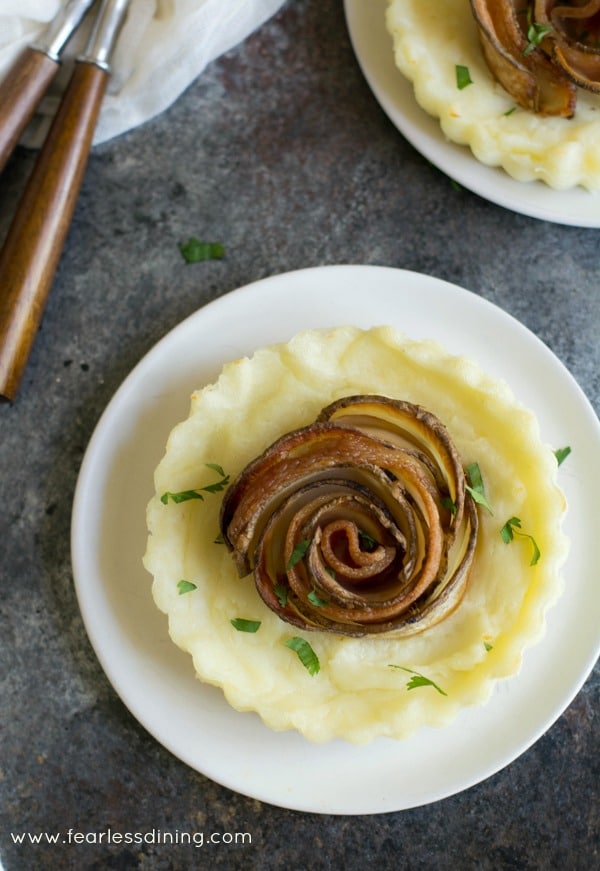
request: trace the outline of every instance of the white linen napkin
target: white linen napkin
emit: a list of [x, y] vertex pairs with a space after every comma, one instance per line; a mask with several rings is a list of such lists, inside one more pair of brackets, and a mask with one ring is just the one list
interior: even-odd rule
[[[284, 0], [131, 0], [127, 18], [118, 42], [111, 66], [112, 74], [94, 139], [95, 143], [105, 141], [148, 120], [166, 109], [202, 71], [210, 62], [243, 40], [277, 11]], [[0, 79], [24, 46], [32, 44], [67, 0], [0, 0]], [[82, 48], [95, 11], [93, 7], [81, 28], [65, 50], [63, 67], [22, 140], [26, 145], [35, 146], [41, 143], [60, 99], [60, 94], [69, 75], [73, 59]]]

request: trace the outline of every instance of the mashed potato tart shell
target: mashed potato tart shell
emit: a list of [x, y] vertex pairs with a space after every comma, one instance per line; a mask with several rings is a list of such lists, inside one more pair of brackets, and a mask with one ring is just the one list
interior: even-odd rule
[[[404, 76], [412, 82], [416, 100], [423, 109], [439, 120], [443, 132], [451, 141], [470, 147], [476, 158], [484, 164], [501, 167], [516, 180], [526, 182], [538, 179], [557, 190], [581, 186], [590, 190], [600, 190], [600, 155], [597, 144], [600, 134], [600, 97], [578, 88], [576, 112], [573, 118], [543, 117], [516, 107], [514, 99], [496, 82], [485, 62], [469, 0], [390, 0], [386, 19], [387, 27], [392, 37], [395, 63]], [[472, 83], [461, 89], [457, 88], [456, 65], [467, 67]]]
[[[337, 738], [363, 744], [383, 735], [401, 740], [423, 726], [445, 726], [465, 707], [484, 704], [498, 680], [518, 673], [525, 649], [544, 634], [546, 609], [558, 599], [562, 588], [561, 569], [569, 547], [560, 527], [566, 504], [557, 483], [557, 464], [551, 447], [542, 442], [534, 415], [520, 405], [506, 384], [487, 377], [473, 361], [448, 354], [437, 342], [411, 341], [392, 328], [345, 328], [304, 331], [288, 343], [269, 347], [225, 366], [217, 382], [194, 393], [189, 418], [174, 428], [155, 476], [156, 494], [148, 506], [149, 539], [144, 564], [154, 578], [153, 593], [157, 606], [168, 615], [170, 635], [176, 645], [190, 653], [198, 678], [221, 688], [230, 704], [239, 711], [255, 711], [274, 730], [296, 729], [311, 741], [322, 742]], [[354, 393], [379, 393], [422, 404], [446, 424], [465, 463], [478, 462], [494, 514], [480, 508], [480, 535], [473, 574], [462, 604], [443, 622], [410, 639], [352, 638], [317, 632], [298, 633], [268, 609], [258, 595], [251, 576], [240, 579], [226, 547], [216, 542], [221, 496], [217, 493], [184, 504], [162, 504], [161, 494], [212, 484], [216, 474], [207, 464], [219, 464], [232, 478], [279, 436], [314, 419], [325, 405]], [[530, 566], [529, 540], [516, 538], [509, 546], [501, 539], [499, 529], [511, 515], [520, 517], [523, 530], [534, 535], [542, 555], [537, 565]], [[285, 642], [299, 633], [307, 639], [320, 660], [320, 672], [311, 676]], [[239, 617], [261, 622], [258, 632], [237, 632], [230, 620]], [[445, 696], [431, 684], [409, 689], [410, 671], [423, 675], [443, 690]], [[177, 584], [183, 578], [197, 587], [181, 596]]]

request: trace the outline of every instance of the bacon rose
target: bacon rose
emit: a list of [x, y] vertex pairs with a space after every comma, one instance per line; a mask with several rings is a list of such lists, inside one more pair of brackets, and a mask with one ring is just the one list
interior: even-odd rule
[[225, 493], [220, 519], [222, 536], [233, 556], [240, 576], [253, 572], [257, 589], [264, 602], [284, 621], [300, 628], [356, 636], [390, 633], [393, 637], [412, 635], [440, 621], [455, 609], [464, 594], [475, 551], [478, 523], [477, 512], [458, 453], [444, 425], [432, 413], [415, 404], [374, 395], [360, 395], [343, 398], [325, 408], [314, 423], [284, 435], [245, 468]]

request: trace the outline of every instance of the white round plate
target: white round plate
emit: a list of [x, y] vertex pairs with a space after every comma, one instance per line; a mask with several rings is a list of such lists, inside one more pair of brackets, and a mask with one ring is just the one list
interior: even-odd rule
[[354, 50], [364, 75], [376, 98], [393, 123], [409, 142], [435, 166], [461, 185], [491, 202], [521, 214], [561, 224], [596, 228], [600, 227], [600, 195], [579, 188], [563, 191], [554, 190], [541, 182], [519, 183], [500, 168], [488, 167], [477, 160], [468, 147], [455, 144], [446, 139], [437, 120], [426, 113], [416, 102], [412, 85], [397, 69], [394, 62], [392, 40], [386, 30], [385, 19], [387, 0], [345, 0], [346, 19]]
[[[228, 294], [199, 310], [166, 335], [138, 364], [109, 403], [87, 448], [76, 489], [72, 525], [72, 557], [77, 595], [89, 637], [108, 678], [133, 715], [162, 744], [189, 766], [232, 790], [275, 805], [303, 811], [333, 814], [365, 814], [400, 810], [432, 802], [476, 784], [514, 760], [558, 718], [580, 688], [598, 656], [600, 615], [596, 568], [600, 562], [600, 538], [596, 531], [597, 495], [600, 490], [600, 426], [592, 408], [570, 374], [544, 344], [511, 316], [474, 294], [440, 280], [406, 271], [372, 266], [323, 266], [267, 278]], [[440, 340], [451, 353], [473, 356], [490, 375], [506, 378], [519, 398], [538, 414], [545, 440], [555, 447], [570, 445], [573, 450], [559, 473], [570, 505], [565, 529], [572, 540], [565, 594], [549, 615], [547, 637], [527, 653], [520, 676], [499, 684], [487, 706], [464, 710], [452, 726], [439, 730], [424, 729], [403, 743], [382, 738], [364, 747], [340, 741], [314, 746], [296, 732], [271, 732], [254, 713], [238, 713], [226, 703], [221, 691], [196, 680], [190, 658], [169, 641], [166, 617], [154, 607], [150, 578], [141, 564], [146, 544], [145, 507], [153, 492], [153, 475], [173, 426], [188, 416], [190, 392], [216, 379], [223, 364], [268, 344], [287, 340], [302, 329], [351, 324], [366, 328], [381, 323], [396, 326], [411, 338]]]

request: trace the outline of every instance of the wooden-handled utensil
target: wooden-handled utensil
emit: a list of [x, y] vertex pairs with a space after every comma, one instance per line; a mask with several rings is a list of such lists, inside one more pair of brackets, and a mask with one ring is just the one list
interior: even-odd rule
[[0, 86], [0, 171], [2, 170], [36, 108], [60, 68], [60, 54], [95, 0], [70, 0], [60, 11], [42, 34], [37, 42], [23, 50], [5, 76]]
[[129, 0], [103, 0], [84, 53], [76, 62], [73, 73], [18, 207], [0, 255], [0, 396], [8, 400], [14, 400], [39, 325], [76, 205], [101, 105], [110, 73], [109, 63], [113, 48], [124, 20]]

